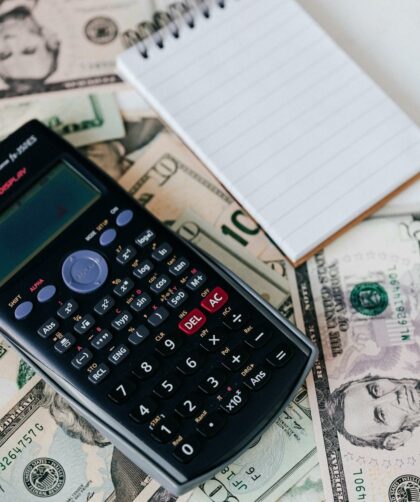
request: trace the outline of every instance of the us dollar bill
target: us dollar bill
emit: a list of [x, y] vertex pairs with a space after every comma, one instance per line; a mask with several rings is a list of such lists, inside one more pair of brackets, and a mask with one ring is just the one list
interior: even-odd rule
[[62, 136], [76, 147], [98, 142], [123, 138], [125, 134], [124, 126], [117, 102], [114, 94], [104, 94], [95, 95], [81, 94], [44, 100], [34, 99], [28, 102], [8, 103], [0, 106], [1, 121], [0, 126], [0, 138], [4, 138], [25, 123], [35, 118], [40, 120], [52, 130]]
[[122, 84], [115, 72], [115, 58], [124, 49], [122, 33], [135, 27], [136, 23], [151, 15], [153, 7], [151, 0], [60, 0], [1, 0], [0, 6], [0, 100], [23, 98], [82, 90], [92, 92], [92, 88], [105, 87], [111, 88]]
[[281, 502], [325, 502], [325, 498], [319, 465], [316, 465], [312, 470], [297, 483], [284, 495], [278, 500]]
[[[238, 245], [269, 266], [274, 271], [279, 273], [287, 284], [284, 257], [272, 243], [256, 222], [251, 218], [201, 162], [176, 136], [167, 132], [161, 132], [149, 145], [142, 155], [135, 161], [119, 181], [121, 185], [142, 204], [162, 221], [171, 224], [182, 215], [185, 209], [189, 208], [214, 227], [234, 245]], [[291, 312], [291, 300], [288, 306]]]
[[318, 346], [320, 354], [308, 382], [308, 387], [323, 478], [327, 499], [335, 502], [378, 501], [400, 502], [420, 499], [420, 244], [420, 220], [418, 216], [406, 215], [389, 218], [378, 218], [363, 222], [297, 269], [295, 275], [290, 274], [293, 302], [297, 324]]

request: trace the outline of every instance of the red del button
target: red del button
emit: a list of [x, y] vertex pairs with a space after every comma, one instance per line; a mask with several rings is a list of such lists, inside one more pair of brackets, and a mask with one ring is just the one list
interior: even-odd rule
[[201, 302], [201, 306], [209, 312], [213, 313], [217, 311], [228, 301], [228, 295], [221, 287], [217, 287], [211, 291]]
[[206, 323], [206, 318], [204, 314], [200, 310], [196, 308], [191, 311], [178, 325], [180, 329], [188, 335], [192, 335], [202, 327]]

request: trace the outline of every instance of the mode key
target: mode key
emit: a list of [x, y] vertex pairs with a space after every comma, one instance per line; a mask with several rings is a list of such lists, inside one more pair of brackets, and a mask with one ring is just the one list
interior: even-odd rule
[[43, 338], [47, 338], [51, 336], [58, 330], [59, 326], [59, 325], [58, 321], [54, 318], [50, 318], [38, 329], [37, 333]]

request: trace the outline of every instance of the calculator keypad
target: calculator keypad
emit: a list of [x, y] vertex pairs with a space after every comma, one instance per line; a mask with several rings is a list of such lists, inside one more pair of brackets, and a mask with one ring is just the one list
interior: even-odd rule
[[[293, 355], [290, 344], [280, 342], [273, 345], [273, 329], [258, 313], [259, 321], [255, 323], [247, 304], [244, 309], [237, 293], [222, 282], [188, 253], [166, 237], [161, 239], [153, 229], [146, 228], [129, 241], [117, 243], [122, 227], [117, 224], [117, 234], [113, 242], [106, 246], [108, 273], [107, 286], [89, 295], [66, 299], [51, 313], [58, 316], [47, 318], [38, 329], [38, 334], [47, 342], [54, 337], [54, 351], [64, 360], [68, 355], [70, 366], [97, 392], [102, 389], [111, 409], [118, 408], [128, 419], [137, 433], [166, 448], [177, 462], [187, 464], [206, 450], [212, 438], [222, 434], [249, 403], [273, 379], [273, 374], [287, 364]], [[134, 218], [128, 218], [123, 226], [132, 227]]]

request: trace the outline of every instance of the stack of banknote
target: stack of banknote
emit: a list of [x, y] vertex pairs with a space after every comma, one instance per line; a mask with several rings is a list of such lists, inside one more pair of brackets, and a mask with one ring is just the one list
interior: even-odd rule
[[[197, 158], [163, 124], [139, 96], [124, 87], [115, 73], [114, 58], [124, 47], [124, 38], [135, 32], [135, 21], [149, 18], [158, 4], [151, 0], [0, 0], [0, 140], [29, 119], [37, 118], [67, 139], [121, 184], [139, 202], [186, 239], [205, 249], [235, 272], [317, 344], [320, 354], [306, 385], [266, 433], [235, 462], [191, 492], [179, 498], [180, 502], [223, 502], [420, 501], [420, 204], [409, 203], [410, 212], [386, 210], [363, 222], [295, 270], [287, 264], [279, 249]], [[18, 502], [34, 501], [47, 497], [53, 502], [99, 501], [173, 501], [177, 500], [123, 455], [47, 385], [4, 341], [0, 343], [0, 500]], [[54, 474], [50, 489], [37, 485], [31, 473], [37, 470]]]

